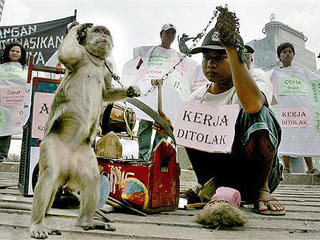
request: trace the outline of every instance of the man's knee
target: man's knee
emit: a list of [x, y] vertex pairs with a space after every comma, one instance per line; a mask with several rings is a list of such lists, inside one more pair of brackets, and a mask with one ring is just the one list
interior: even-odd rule
[[250, 136], [249, 140], [245, 147], [245, 151], [247, 159], [252, 160], [260, 159], [269, 160], [273, 160], [275, 153], [275, 149], [271, 141], [270, 142], [269, 134], [267, 130], [259, 130], [254, 132], [250, 135]]

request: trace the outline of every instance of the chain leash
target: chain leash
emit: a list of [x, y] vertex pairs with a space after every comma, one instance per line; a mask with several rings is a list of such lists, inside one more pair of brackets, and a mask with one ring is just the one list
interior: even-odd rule
[[[203, 36], [204, 36], [207, 31], [208, 28], [216, 17], [217, 17], [218, 13], [217, 9], [216, 11], [215, 9], [211, 18], [208, 22], [205, 28], [197, 35], [195, 39], [191, 40], [193, 41], [193, 43], [187, 53], [180, 57], [180, 60], [164, 75], [160, 78], [159, 79], [155, 79], [155, 83], [153, 85], [144, 95], [145, 96], [149, 95], [152, 92], [156, 89], [158, 85], [163, 83], [163, 81], [165, 81], [171, 73], [175, 71], [177, 66], [185, 59], [192, 50], [198, 43]], [[118, 75], [113, 72], [106, 62], [105, 61], [105, 65], [110, 73], [112, 78], [117, 82], [118, 82], [121, 87], [124, 88], [123, 84], [121, 83], [120, 78]]]

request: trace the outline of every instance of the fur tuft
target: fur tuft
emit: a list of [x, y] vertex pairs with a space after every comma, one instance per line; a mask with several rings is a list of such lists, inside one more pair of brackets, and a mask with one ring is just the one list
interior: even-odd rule
[[207, 225], [210, 227], [226, 226], [227, 227], [238, 226], [242, 226], [246, 224], [247, 223], [247, 219], [245, 215], [242, 210], [239, 209], [232, 206], [231, 204], [223, 202], [213, 202], [215, 203], [210, 203], [205, 206], [196, 216], [196, 222], [200, 223], [201, 224]]

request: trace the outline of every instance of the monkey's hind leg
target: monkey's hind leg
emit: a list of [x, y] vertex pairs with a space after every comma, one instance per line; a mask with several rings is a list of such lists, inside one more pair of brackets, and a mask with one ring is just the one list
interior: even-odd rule
[[80, 192], [80, 213], [79, 218], [76, 224], [77, 226], [81, 227], [85, 230], [100, 229], [102, 230], [115, 231], [116, 229], [109, 225], [98, 221], [94, 221], [93, 218], [97, 206], [99, 201], [100, 191], [100, 176], [96, 157], [93, 151], [87, 143], [86, 146], [81, 147], [82, 156], [79, 160], [79, 164], [81, 165], [81, 170], [79, 170], [77, 179]]
[[54, 153], [55, 152], [53, 148], [54, 144], [45, 144], [41, 149], [40, 158], [39, 162], [40, 166], [39, 178], [34, 191], [33, 203], [31, 217], [30, 236], [33, 238], [44, 239], [53, 234], [59, 235], [62, 234], [58, 231], [47, 228], [44, 222], [45, 215], [51, 207], [55, 197], [56, 192], [60, 184], [58, 180], [59, 172], [59, 164], [55, 164], [57, 160]]

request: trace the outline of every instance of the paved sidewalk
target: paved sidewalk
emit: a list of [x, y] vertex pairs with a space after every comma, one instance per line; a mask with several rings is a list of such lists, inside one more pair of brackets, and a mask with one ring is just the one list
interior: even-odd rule
[[[110, 232], [98, 230], [89, 231], [85, 231], [74, 226], [78, 213], [78, 209], [60, 209], [54, 208], [49, 211], [47, 221], [48, 225], [62, 231], [62, 236], [49, 236], [49, 239], [96, 239], [163, 239], [178, 240], [187, 239], [191, 240], [212, 239], [245, 239], [249, 240], [258, 239], [270, 240], [271, 239], [288, 239], [292, 240], [309, 239], [311, 240], [320, 239], [320, 185], [303, 185], [281, 184], [275, 192], [274, 196], [278, 198], [286, 207], [287, 213], [285, 216], [267, 216], [259, 215], [253, 212], [252, 205], [247, 205], [241, 209], [245, 212], [248, 218], [248, 223], [243, 227], [237, 227], [230, 229], [218, 229], [220, 230], [207, 229], [195, 222], [195, 215], [200, 210], [179, 210], [154, 214], [150, 214], [146, 217], [116, 212], [109, 213], [108, 217], [113, 219], [112, 225], [118, 229], [114, 232]], [[7, 188], [0, 187], [0, 239], [29, 239], [29, 229], [30, 213], [32, 197], [23, 197], [15, 185]], [[6, 172], [0, 171], [0, 186], [7, 185], [18, 182], [18, 172]], [[185, 189], [195, 182], [181, 180], [181, 190]], [[182, 173], [182, 177], [186, 174]]]

